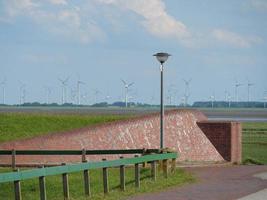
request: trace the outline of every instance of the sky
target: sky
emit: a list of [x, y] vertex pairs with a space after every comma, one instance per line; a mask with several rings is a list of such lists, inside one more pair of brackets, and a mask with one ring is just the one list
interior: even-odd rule
[[[165, 101], [169, 103], [178, 104], [182, 102], [185, 93], [189, 94], [188, 103], [196, 101], [208, 101], [213, 95], [216, 100], [225, 100], [226, 96], [236, 101], [235, 87], [236, 83], [244, 84], [238, 87], [238, 100], [247, 101], [248, 97], [247, 90], [248, 81], [254, 85], [250, 87], [251, 100], [263, 101], [264, 96], [267, 96], [267, 38], [267, 0], [118, 0], [0, 0], [0, 82], [5, 83], [1, 85], [0, 103], [3, 99], [3, 88], [5, 88], [5, 102], [9, 104], [18, 104], [23, 90], [25, 91], [25, 102], [47, 102], [48, 87], [50, 89], [49, 102], [61, 103], [62, 87], [59, 79], [65, 79], [69, 77], [66, 89], [66, 102], [72, 102], [77, 100], [77, 80], [85, 83], [80, 85], [81, 103], [86, 104], [91, 104], [97, 101], [122, 101], [124, 94], [124, 88], [121, 78], [129, 83], [134, 82], [129, 91], [129, 100], [137, 102], [158, 103], [160, 91], [160, 76], [159, 63], [152, 55], [158, 52], [166, 52], [171, 54], [164, 66], [164, 79]], [[191, 80], [187, 92], [184, 80]]]

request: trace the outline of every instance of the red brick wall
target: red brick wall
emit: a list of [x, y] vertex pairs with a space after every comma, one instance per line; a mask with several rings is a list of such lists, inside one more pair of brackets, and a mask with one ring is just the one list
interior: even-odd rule
[[204, 122], [199, 122], [197, 123], [200, 128], [215, 147], [217, 150], [226, 161], [230, 161], [234, 163], [241, 163], [242, 157], [242, 145], [241, 141], [242, 137], [241, 124], [238, 122], [220, 122], [202, 121]]
[[[132, 119], [85, 128], [68, 132], [53, 134], [25, 140], [8, 142], [0, 144], [0, 149], [55, 149], [63, 150], [66, 149], [117, 149], [144, 148], [159, 148], [159, 121], [159, 114], [150, 114], [150, 115], [139, 117]], [[176, 110], [166, 112], [165, 119], [165, 146], [173, 149], [179, 153], [179, 161], [223, 161], [223, 158], [210, 141], [215, 141], [211, 139], [209, 140], [196, 123], [208, 119], [200, 112], [196, 110]], [[33, 164], [44, 163], [49, 164], [65, 162], [76, 162], [82, 159], [78, 156], [19, 156], [17, 160], [19, 164]], [[10, 157], [4, 156], [0, 156], [0, 164], [5, 164], [10, 163]], [[89, 156], [88, 160], [100, 160], [103, 156]], [[229, 130], [221, 129], [221, 134], [224, 134], [223, 131], [228, 134]], [[119, 155], [107, 158], [112, 159], [119, 156]], [[215, 132], [215, 129], [210, 129], [210, 132]], [[224, 143], [228, 145], [229, 141]], [[220, 139], [224, 142], [223, 137]], [[227, 153], [222, 154], [227, 156]]]

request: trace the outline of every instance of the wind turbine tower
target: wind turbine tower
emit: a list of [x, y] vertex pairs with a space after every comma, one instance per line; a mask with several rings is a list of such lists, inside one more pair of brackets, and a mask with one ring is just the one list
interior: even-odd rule
[[62, 90], [62, 94], [61, 101], [62, 105], [65, 104], [66, 100], [66, 89], [67, 83], [69, 79], [69, 77], [65, 78], [67, 79], [57, 79], [61, 82]]
[[237, 103], [239, 101], [238, 94], [238, 88], [244, 84], [238, 83], [236, 80], [235, 85], [235, 99]]
[[267, 98], [267, 90], [265, 91], [264, 92], [264, 99], [263, 97], [264, 103], [264, 108], [266, 108]]
[[185, 88], [184, 99], [184, 103], [186, 107], [188, 105], [188, 101], [190, 94], [189, 90], [190, 82], [193, 80], [191, 79], [187, 80], [183, 79], [183, 80], [185, 84]]
[[249, 103], [251, 98], [250, 97], [250, 90], [251, 86], [255, 85], [248, 80], [250, 79], [247, 79], [248, 83], [247, 81], [247, 93], [248, 97], [247, 95], [247, 100]]
[[215, 95], [214, 94], [210, 96], [211, 104], [212, 109], [214, 107]]
[[81, 104], [81, 100], [80, 87], [81, 84], [86, 84], [79, 79], [77, 82], [77, 94], [78, 92], [77, 97], [77, 104], [80, 105]]
[[110, 101], [111, 97], [108, 92], [105, 97], [105, 101], [108, 103]]
[[25, 103], [25, 98], [26, 94], [25, 85], [24, 83], [20, 82], [20, 95], [19, 104], [21, 105]]
[[98, 94], [100, 94], [100, 91], [98, 89], [94, 89], [95, 101], [96, 104], [98, 101]]
[[230, 109], [231, 105], [231, 100], [232, 98], [229, 92], [227, 98], [228, 102], [228, 106]]
[[50, 87], [45, 87], [46, 97], [46, 104], [49, 104], [50, 102], [50, 98], [52, 90]]
[[125, 107], [128, 107], [128, 91], [129, 87], [133, 85], [135, 83], [133, 82], [129, 84], [125, 81], [121, 79], [122, 83], [123, 82], [125, 90]]
[[4, 79], [0, 84], [2, 87], [2, 104], [5, 104], [5, 89], [6, 83], [6, 79]]
[[225, 88], [224, 93], [225, 102], [227, 102], [229, 93]]

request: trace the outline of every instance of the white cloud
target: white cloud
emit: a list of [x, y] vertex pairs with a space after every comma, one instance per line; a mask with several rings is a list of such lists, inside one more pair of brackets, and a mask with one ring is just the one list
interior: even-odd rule
[[248, 5], [253, 8], [260, 11], [267, 11], [267, 0], [249, 0]]
[[34, 2], [31, 0], [10, 0], [6, 2], [5, 3], [5, 10], [8, 16], [13, 17], [17, 15], [22, 14], [24, 12], [30, 12], [34, 9], [38, 7], [39, 5], [38, 3]]
[[65, 0], [49, 0], [50, 2], [51, 3], [57, 5], [67, 5], [67, 1]]
[[150, 33], [158, 37], [167, 38], [176, 38], [181, 41], [189, 37], [190, 37], [190, 33], [186, 26], [182, 22], [177, 20], [168, 14], [165, 9], [165, 4], [160, 0], [104, 0], [98, 0], [98, 2], [106, 4], [114, 5], [123, 9], [132, 11], [143, 18], [141, 22], [142, 26]]
[[44, 6], [49, 2], [45, 2], [40, 0], [10, 0], [5, 3], [5, 5], [7, 16], [5, 19], [11, 18], [12, 19], [21, 16], [25, 16], [29, 18], [34, 22], [46, 30], [57, 35], [67, 37], [68, 39], [72, 39], [77, 40], [82, 43], [86, 44], [94, 40], [102, 40], [105, 36], [104, 32], [95, 23], [90, 23], [87, 19], [83, 19], [82, 16], [83, 15], [80, 11], [80, 8], [76, 6], [72, 6], [56, 7], [62, 5], [67, 5], [67, 2], [64, 0], [48, 0], [52, 5], [59, 9], [52, 10]]
[[[4, 3], [6, 16], [0, 14], [0, 22], [8, 22], [22, 16], [27, 17], [39, 26], [51, 33], [87, 44], [92, 41], [105, 39], [106, 34], [98, 23], [98, 20], [108, 20], [114, 27], [114, 23], [118, 27], [123, 20], [121, 19], [125, 14], [134, 13], [136, 22], [140, 24], [147, 32], [159, 38], [168, 38], [176, 40], [186, 47], [203, 47], [211, 45], [211, 36], [218, 41], [237, 47], [248, 48], [254, 44], [261, 43], [262, 39], [258, 37], [246, 37], [230, 31], [221, 29], [214, 29], [211, 34], [195, 33], [191, 33], [185, 24], [167, 13], [165, 5], [162, 0], [89, 0], [85, 1], [81, 4], [75, 3], [75, 1], [71, 4], [65, 0], [9, 0]], [[113, 17], [113, 12], [120, 13]], [[260, 0], [255, 0], [255, 2], [263, 2]]]
[[261, 43], [262, 41], [263, 40], [259, 37], [255, 36], [247, 37], [245, 37], [233, 32], [226, 30], [220, 29], [216, 29], [212, 31], [212, 36], [216, 39], [232, 46], [244, 48], [248, 48], [252, 46], [254, 44]]

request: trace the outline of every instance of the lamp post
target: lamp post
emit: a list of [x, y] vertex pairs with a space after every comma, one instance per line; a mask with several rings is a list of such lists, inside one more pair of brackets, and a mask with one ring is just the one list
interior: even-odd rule
[[160, 86], [161, 90], [160, 95], [160, 148], [163, 148], [164, 146], [164, 104], [163, 100], [164, 96], [163, 89], [163, 69], [164, 71], [163, 63], [167, 60], [170, 55], [170, 54], [160, 52], [162, 53], [157, 53], [152, 56], [155, 56], [160, 63], [161, 81]]

